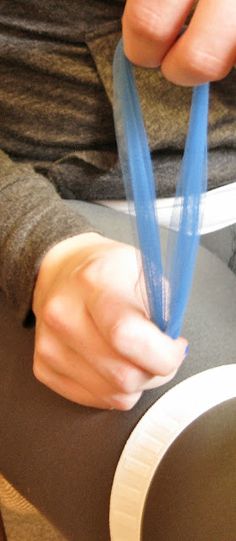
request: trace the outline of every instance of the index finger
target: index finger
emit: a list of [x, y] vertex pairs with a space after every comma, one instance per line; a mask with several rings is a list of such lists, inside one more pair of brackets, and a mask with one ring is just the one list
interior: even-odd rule
[[105, 300], [104, 295], [99, 301], [91, 303], [88, 308], [96, 326], [107, 342], [116, 352], [146, 372], [154, 375], [167, 376], [179, 367], [184, 358], [187, 347], [187, 341], [183, 338], [179, 338], [174, 340], [159, 330], [158, 327], [147, 318], [143, 310], [139, 310], [136, 304], [132, 304], [131, 300], [119, 298], [116, 292], [114, 299], [110, 293]]
[[147, 67], [156, 67], [161, 64], [163, 58], [174, 42], [180, 31], [194, 3], [194, 0], [127, 0], [122, 22], [124, 45], [125, 52], [128, 58], [135, 64]]

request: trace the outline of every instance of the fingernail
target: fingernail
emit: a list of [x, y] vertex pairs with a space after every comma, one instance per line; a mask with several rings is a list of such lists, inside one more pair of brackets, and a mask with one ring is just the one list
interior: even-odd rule
[[190, 348], [189, 349], [189, 345], [187, 345], [184, 353], [184, 359], [188, 356]]

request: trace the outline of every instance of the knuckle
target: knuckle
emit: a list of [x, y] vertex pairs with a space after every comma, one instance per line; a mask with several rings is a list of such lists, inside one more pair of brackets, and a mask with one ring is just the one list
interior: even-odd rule
[[73, 274], [77, 282], [82, 287], [91, 287], [91, 286], [94, 282], [94, 267], [95, 263], [94, 262], [92, 266], [88, 264], [78, 268], [76, 268]]
[[38, 361], [36, 356], [35, 356], [33, 364], [33, 373], [35, 377], [38, 381], [43, 383], [44, 382], [43, 371], [43, 370], [40, 363]]
[[90, 256], [83, 264], [79, 266], [74, 270], [73, 275], [78, 283], [82, 286], [83, 285], [90, 287], [97, 287], [98, 277], [101, 281], [104, 275], [106, 280], [107, 272], [107, 265], [109, 268], [109, 264], [106, 257], [105, 253], [96, 253], [96, 257]]
[[100, 260], [94, 261], [90, 264], [85, 265], [81, 268], [76, 269], [73, 274], [76, 285], [79, 289], [83, 296], [85, 296], [93, 306], [98, 303], [99, 299], [101, 296], [101, 290], [106, 288], [101, 288], [101, 284], [103, 279], [103, 266]]
[[175, 369], [167, 376], [154, 376], [144, 387], [145, 390], [148, 390], [158, 388], [172, 380], [175, 376], [177, 372], [177, 370]]
[[111, 402], [111, 406], [118, 410], [123, 411], [128, 411], [132, 409], [135, 405], [139, 399], [141, 395], [141, 393], [137, 394], [137, 393], [132, 395], [120, 394], [122, 395], [112, 397]]
[[126, 366], [125, 366], [118, 368], [113, 376], [113, 385], [120, 391], [125, 394], [129, 394], [134, 392], [138, 389], [136, 389], [137, 385], [136, 384], [135, 379], [133, 376], [133, 372], [131, 368]]
[[127, 341], [132, 340], [132, 333], [130, 329], [129, 321], [125, 318], [123, 318], [117, 322], [111, 327], [110, 332], [110, 340], [113, 347], [118, 350], [123, 349], [124, 344], [128, 343], [127, 342]]
[[66, 321], [62, 303], [59, 297], [53, 297], [55, 298], [49, 300], [45, 305], [42, 311], [42, 313], [43, 321], [51, 328], [61, 331], [65, 329], [66, 325]]
[[155, 374], [155, 376], [160, 377], [168, 377], [173, 371], [174, 370], [177, 363], [176, 361], [176, 357], [171, 355], [170, 356], [166, 357], [165, 361], [162, 364], [161, 368], [159, 369], [157, 374]]
[[53, 353], [51, 349], [45, 341], [46, 340], [40, 339], [37, 343], [35, 350], [35, 357], [34, 355], [35, 362], [35, 366], [37, 367], [42, 364], [40, 363], [45, 363], [49, 364], [53, 362], [54, 362], [54, 357]]
[[142, 38], [156, 42], [163, 42], [167, 41], [171, 38], [172, 34], [172, 27], [170, 23], [166, 19], [165, 15], [160, 11], [154, 10], [142, 3], [141, 5], [130, 8], [129, 10], [127, 9], [126, 19], [126, 23], [129, 27], [136, 34]]
[[187, 63], [189, 68], [198, 75], [202, 76], [205, 80], [219, 80], [226, 76], [228, 72], [228, 68], [224, 59], [218, 57], [213, 54], [195, 47], [188, 50]]
[[171, 375], [176, 369], [176, 367], [180, 365], [182, 358], [180, 355], [173, 352], [173, 354], [169, 353], [169, 355], [166, 355], [165, 360], [162, 364], [161, 368], [156, 375], [158, 377], [160, 376], [166, 378], [171, 377]]

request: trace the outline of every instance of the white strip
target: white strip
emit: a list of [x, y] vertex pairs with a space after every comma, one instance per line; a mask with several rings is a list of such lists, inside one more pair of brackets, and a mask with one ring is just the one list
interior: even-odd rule
[[178, 384], [161, 397], [145, 414], [134, 429], [125, 446], [116, 469], [111, 495], [110, 506], [110, 525], [111, 541], [141, 541], [142, 516], [148, 491], [156, 470], [163, 456], [171, 444], [186, 427], [202, 414], [217, 405], [225, 401], [236, 397], [236, 363], [213, 368], [193, 376]]
[[[202, 221], [200, 233], [205, 234], [218, 230], [236, 223], [236, 182], [235, 182], [207, 192], [202, 199], [202, 207], [201, 211], [202, 215]], [[169, 227], [171, 218], [174, 201], [174, 198], [163, 198], [156, 201], [156, 207], [158, 216], [159, 224], [164, 227]], [[125, 213], [129, 213], [128, 203], [123, 200], [107, 200], [105, 201], [99, 201], [99, 203]]]

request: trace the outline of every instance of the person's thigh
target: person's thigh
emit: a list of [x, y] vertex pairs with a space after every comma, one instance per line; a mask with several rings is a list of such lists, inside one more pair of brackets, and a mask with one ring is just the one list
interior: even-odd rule
[[[173, 382], [159, 389], [145, 393], [137, 405], [130, 412], [104, 411], [82, 407], [64, 399], [37, 382], [32, 373], [32, 363], [34, 331], [22, 327], [6, 304], [2, 295], [0, 306], [0, 368], [1, 372], [0, 387], [0, 467], [3, 475], [63, 533], [68, 541], [109, 541], [109, 499], [115, 469], [126, 440], [143, 413], [169, 388], [190, 375], [213, 366], [236, 362], [236, 341], [235, 334], [236, 312], [236, 278], [226, 266], [207, 250], [201, 248], [191, 298], [184, 327], [184, 334], [190, 342], [190, 354]], [[132, 243], [133, 234], [129, 218], [113, 211], [89, 204], [80, 204], [77, 209], [89, 217], [99, 231], [108, 236]]]
[[215, 254], [223, 261], [227, 264], [232, 271], [236, 274], [236, 222], [235, 224], [211, 233], [202, 236], [201, 241], [202, 246], [204, 246], [209, 250]]

